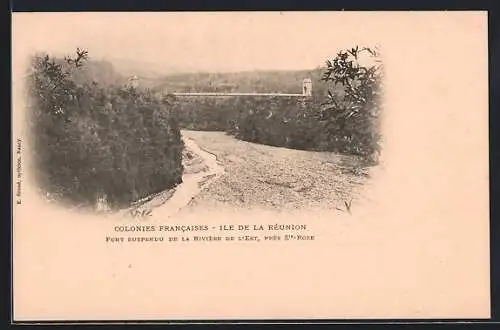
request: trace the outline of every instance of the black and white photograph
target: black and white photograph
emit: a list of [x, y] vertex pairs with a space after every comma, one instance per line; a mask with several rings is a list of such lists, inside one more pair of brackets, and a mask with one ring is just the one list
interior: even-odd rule
[[[125, 56], [124, 46], [107, 49], [77, 47], [73, 52], [59, 53], [56, 49], [34, 54], [26, 74], [29, 130], [37, 185], [46, 202], [59, 203], [69, 208], [110, 213], [125, 209], [133, 216], [171, 215], [184, 209], [237, 207], [241, 208], [264, 207], [280, 210], [322, 207], [349, 213], [362, 195], [362, 187], [370, 175], [370, 168], [377, 165], [381, 142], [380, 121], [382, 111], [383, 66], [379, 47], [352, 40], [350, 44], [339, 43], [328, 48], [294, 53], [285, 50], [286, 54], [269, 54], [268, 50], [252, 45], [251, 51], [259, 58], [237, 62], [239, 50], [232, 54], [233, 63], [217, 60], [220, 49], [214, 49], [213, 58], [200, 60], [198, 52], [175, 54], [167, 49], [155, 50], [153, 45], [137, 45], [141, 52], [151, 48], [149, 58]], [[241, 45], [248, 48], [249, 38]], [[176, 44], [167, 39], [161, 42]], [[233, 51], [228, 45], [222, 49]], [[205, 37], [216, 37], [207, 32]]]
[[[486, 317], [489, 312], [488, 252], [487, 65], [486, 16], [480, 12], [109, 12], [13, 13], [13, 166], [14, 314], [21, 320], [135, 320], [295, 318], [371, 318]], [[475, 273], [456, 272], [465, 265]]]

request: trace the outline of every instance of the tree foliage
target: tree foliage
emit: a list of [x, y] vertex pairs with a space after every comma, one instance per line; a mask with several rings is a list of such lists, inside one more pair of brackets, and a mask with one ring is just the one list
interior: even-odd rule
[[[370, 156], [380, 151], [380, 118], [383, 68], [379, 56], [379, 50], [358, 46], [348, 50], [340, 51], [332, 61], [328, 60], [326, 69], [322, 80], [343, 86], [344, 90], [343, 96], [330, 92], [325, 107], [321, 109], [320, 120], [328, 122], [329, 136], [339, 139], [345, 144], [348, 151], [366, 156]], [[362, 63], [362, 56], [369, 63]]]
[[[114, 77], [103, 84], [94, 80], [95, 76], [88, 76], [89, 72], [98, 72], [94, 66], [104, 65], [109, 79], [112, 74], [108, 64], [89, 61], [87, 51], [78, 49], [75, 56], [62, 59], [52, 58], [48, 55], [35, 55], [32, 59], [31, 73], [28, 77], [30, 104], [29, 126], [33, 143], [38, 182], [42, 191], [63, 200], [92, 206], [98, 196], [106, 195], [112, 206], [123, 206], [146, 195], [170, 188], [181, 182], [182, 172], [182, 143], [179, 129], [167, 101], [158, 99], [152, 92], [118, 86], [112, 83], [120, 81], [120, 77]], [[84, 70], [93, 65], [94, 71]]]

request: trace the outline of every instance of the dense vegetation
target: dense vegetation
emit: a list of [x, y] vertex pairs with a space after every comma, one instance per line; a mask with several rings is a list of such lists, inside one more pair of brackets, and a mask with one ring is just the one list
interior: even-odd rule
[[340, 95], [329, 91], [327, 107], [321, 110], [321, 120], [329, 124], [331, 132], [328, 136], [335, 136], [338, 141], [345, 145], [346, 151], [370, 157], [373, 161], [378, 161], [377, 156], [380, 151], [381, 134], [380, 129], [380, 122], [383, 70], [378, 50], [365, 47], [361, 49], [357, 46], [348, 50], [340, 51], [332, 61], [327, 61], [327, 66], [322, 79], [327, 82], [332, 82], [343, 87], [344, 93]]
[[159, 98], [151, 92], [124, 86], [124, 79], [117, 74], [109, 63], [89, 61], [86, 51], [78, 50], [75, 58], [54, 59], [46, 55], [33, 56], [28, 90], [30, 98], [30, 123], [38, 179], [41, 190], [57, 199], [85, 205], [93, 205], [99, 197], [106, 196], [111, 207], [120, 207], [147, 195], [170, 188], [180, 183], [183, 169], [181, 156], [183, 147], [179, 129], [167, 100]]
[[211, 131], [226, 131], [230, 127], [230, 123], [235, 120], [238, 100], [234, 98], [210, 97], [203, 97], [198, 96], [194, 97], [170, 97], [172, 106], [172, 110], [175, 114], [180, 126], [184, 129]]
[[[158, 88], [159, 91], [194, 92], [264, 92], [301, 93], [302, 79], [311, 78], [313, 85], [313, 98], [244, 96], [232, 97], [179, 97], [173, 99], [173, 107], [182, 128], [200, 130], [223, 130], [243, 140], [272, 145], [306, 150], [329, 151], [360, 155], [370, 159], [379, 152], [380, 97], [381, 91], [382, 68], [378, 61], [378, 53], [371, 49], [358, 47], [345, 51], [339, 52], [333, 60], [327, 62], [325, 67], [309, 71], [224, 73], [214, 74], [199, 73], [172, 76]], [[375, 60], [367, 64], [359, 63], [362, 56]]]

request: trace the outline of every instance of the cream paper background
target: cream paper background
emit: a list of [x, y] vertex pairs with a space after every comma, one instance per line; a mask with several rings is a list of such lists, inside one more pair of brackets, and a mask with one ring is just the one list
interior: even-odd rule
[[[22, 205], [13, 205], [14, 320], [71, 320], [317, 318], [486, 318], [490, 316], [488, 157], [487, 13], [470, 12], [432, 12], [242, 13], [195, 14], [191, 13], [13, 13], [13, 141], [23, 138], [23, 180]], [[30, 176], [30, 148], [23, 125], [24, 112], [21, 79], [27, 54], [44, 45], [47, 51], [72, 48], [72, 35], [90, 25], [103, 31], [100, 35], [87, 35], [75, 41], [96, 40], [103, 46], [116, 47], [118, 42], [105, 38], [108, 33], [132, 33], [127, 24], [143, 27], [155, 15], [177, 18], [178, 47], [182, 48], [183, 33], [189, 34], [188, 26], [207, 25], [215, 19], [222, 28], [234, 28], [238, 33], [252, 35], [278, 28], [282, 17], [293, 15], [298, 28], [290, 33], [297, 34], [297, 43], [308, 42], [312, 47], [322, 34], [301, 34], [299, 26], [313, 26], [329, 20], [323, 31], [333, 39], [342, 38], [350, 44], [379, 43], [382, 48], [386, 70], [386, 103], [383, 122], [385, 143], [381, 164], [376, 170], [362, 205], [353, 205], [353, 214], [300, 212], [284, 214], [255, 211], [208, 210], [176, 219], [165, 219], [162, 224], [248, 224], [305, 223], [316, 240], [311, 242], [212, 243], [116, 244], [105, 243], [104, 236], [111, 235], [117, 222], [60, 208], [44, 206], [33, 192]], [[209, 57], [211, 38], [204, 43], [206, 61], [218, 61], [216, 56]], [[248, 60], [262, 55], [246, 49]], [[144, 42], [148, 42], [148, 33], [143, 33]], [[339, 49], [332, 48], [331, 56]]]

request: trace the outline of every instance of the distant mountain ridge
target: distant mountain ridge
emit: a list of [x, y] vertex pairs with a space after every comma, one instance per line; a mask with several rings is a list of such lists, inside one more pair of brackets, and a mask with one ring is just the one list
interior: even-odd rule
[[324, 69], [320, 67], [309, 70], [261, 70], [230, 72], [202, 72], [193, 68], [159, 64], [145, 61], [125, 59], [106, 59], [120, 76], [126, 77], [137, 76], [140, 86], [162, 92], [214, 92], [283, 93], [302, 93], [302, 81], [307, 78], [311, 79], [313, 84], [313, 95], [325, 96], [328, 88], [337, 90], [338, 86], [327, 86], [321, 79]]
[[157, 85], [165, 76], [189, 73], [196, 71], [191, 68], [183, 67], [172, 65], [164, 65], [152, 62], [136, 60], [114, 58], [107, 60], [112, 63], [116, 72], [126, 77], [137, 76], [140, 81], [142, 86], [151, 88]]

